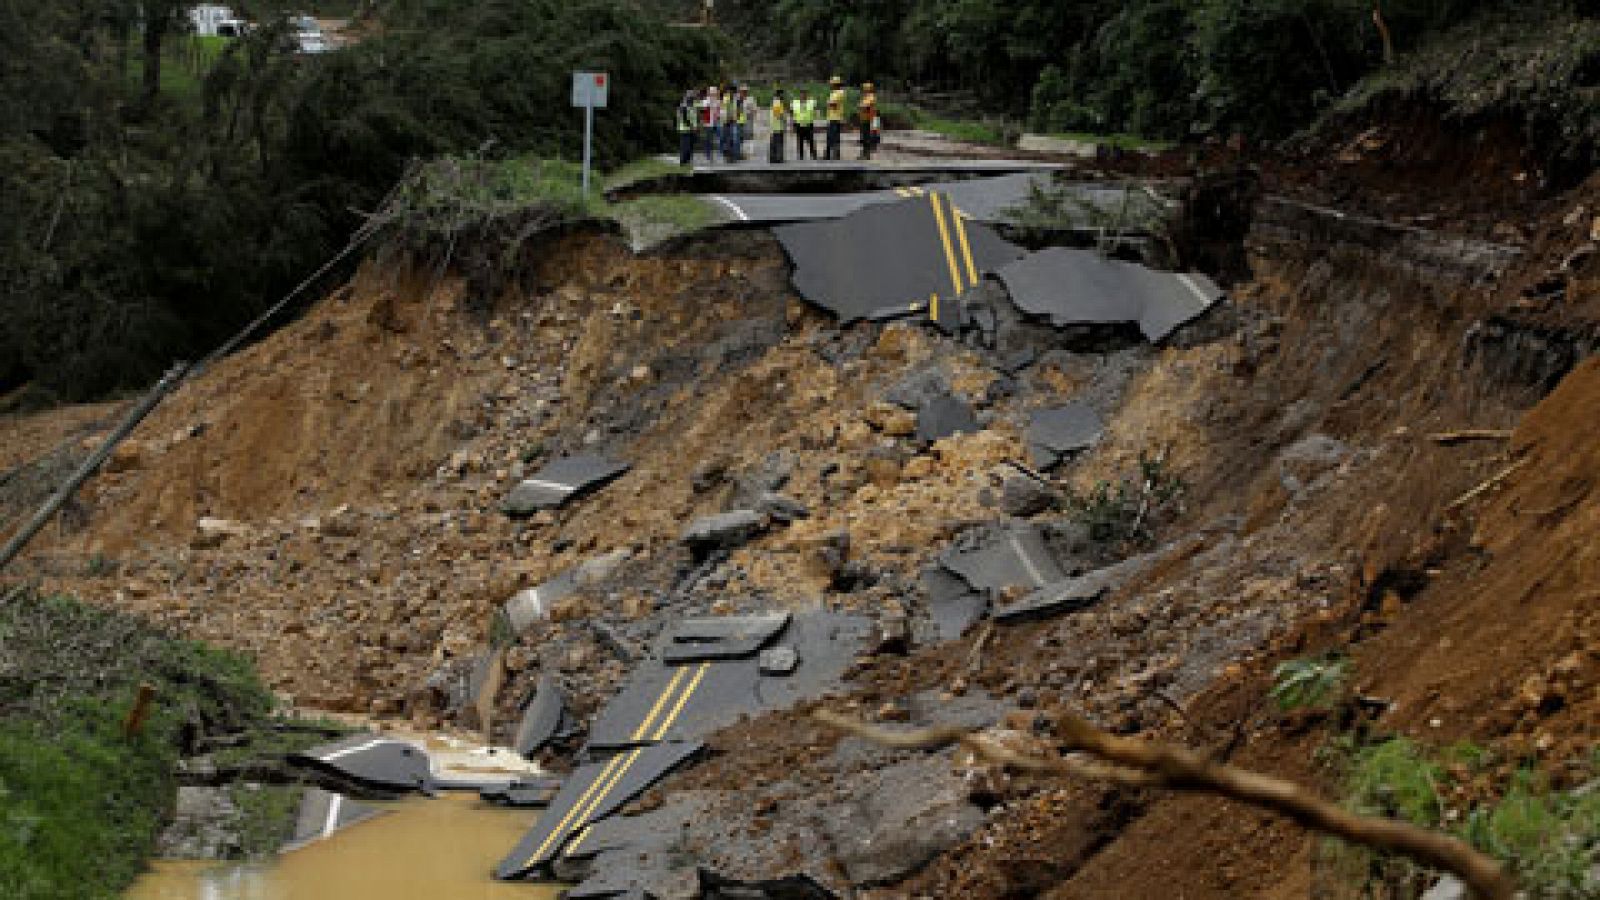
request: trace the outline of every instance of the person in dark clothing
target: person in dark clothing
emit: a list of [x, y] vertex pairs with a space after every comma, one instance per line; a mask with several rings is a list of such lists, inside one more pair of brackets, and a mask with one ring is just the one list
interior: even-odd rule
[[693, 89], [685, 92], [676, 111], [675, 122], [680, 142], [679, 152], [680, 166], [690, 166], [696, 147], [696, 133], [698, 129], [698, 115], [699, 97]]

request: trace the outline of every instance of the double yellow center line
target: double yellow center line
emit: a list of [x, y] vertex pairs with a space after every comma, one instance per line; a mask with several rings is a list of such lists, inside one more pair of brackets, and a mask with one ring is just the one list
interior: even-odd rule
[[[567, 833], [587, 821], [622, 780], [647, 747], [641, 746], [628, 752], [613, 755], [589, 787], [528, 859], [523, 866], [532, 866]], [[703, 662], [697, 666], [679, 667], [647, 715], [632, 735], [631, 741], [661, 742], [684, 709], [712, 664]], [[572, 853], [588, 834], [587, 829], [567, 851]]]
[[[965, 225], [965, 219], [943, 195], [935, 192], [927, 195], [932, 207], [945, 259], [949, 270], [954, 296], [960, 296], [968, 286], [975, 287], [980, 280], [975, 266]], [[959, 263], [956, 250], [958, 244], [961, 260], [965, 265], [965, 273]]]

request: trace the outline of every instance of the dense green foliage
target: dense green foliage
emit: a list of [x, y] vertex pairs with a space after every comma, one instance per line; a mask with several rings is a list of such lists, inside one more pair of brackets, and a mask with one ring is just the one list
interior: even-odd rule
[[[286, 51], [279, 28], [270, 27], [206, 57], [207, 71], [175, 78], [174, 59], [193, 52], [179, 35], [182, 3], [143, 4], [160, 28], [136, 28], [132, 0], [63, 0], [42, 4], [0, 2], [0, 393], [29, 383], [34, 402], [85, 397], [146, 382], [177, 358], [196, 358], [267, 306], [334, 252], [402, 174], [409, 159], [448, 153], [578, 155], [581, 121], [568, 105], [569, 71], [583, 66], [604, 69], [613, 77], [612, 106], [596, 118], [600, 160], [617, 160], [671, 145], [671, 112], [679, 85], [704, 82], [718, 64], [717, 44], [709, 31], [669, 28], [626, 0], [392, 0], [381, 5], [381, 35], [323, 57], [297, 57]], [[265, 0], [244, 7], [258, 21], [271, 22], [275, 4]]]
[[[210, 731], [242, 730], [267, 717], [273, 700], [244, 660], [197, 643], [171, 638], [129, 617], [93, 609], [68, 600], [16, 594], [0, 601], [0, 895], [10, 898], [115, 897], [141, 868], [173, 794], [172, 768], [184, 743]], [[157, 699], [142, 735], [130, 741], [121, 734], [121, 723], [142, 681], [154, 685]]]
[[[1464, 743], [1435, 753], [1408, 739], [1398, 737], [1367, 744], [1340, 742], [1344, 757], [1346, 804], [1363, 814], [1395, 817], [1430, 828], [1443, 828], [1505, 863], [1529, 898], [1592, 898], [1600, 884], [1600, 793], [1592, 789], [1567, 792], [1555, 790], [1533, 769], [1517, 768], [1494, 799], [1451, 808], [1462, 800], [1458, 790], [1463, 784], [1483, 781], [1496, 762], [1492, 752]], [[1436, 878], [1406, 858], [1345, 846], [1329, 849], [1334, 863], [1376, 896], [1404, 896], [1425, 889]], [[1597, 755], [1589, 766], [1591, 778], [1600, 764]]]
[[833, 67], [851, 81], [870, 79], [926, 89], [971, 91], [984, 113], [1024, 117], [1036, 131], [1128, 132], [1148, 137], [1183, 138], [1200, 132], [1278, 137], [1302, 127], [1385, 60], [1384, 39], [1372, 13], [1380, 8], [1395, 52], [1403, 54], [1428, 43], [1433, 36], [1473, 15], [1499, 12], [1530, 24], [1546, 23], [1559, 14], [1596, 14], [1592, 1], [1514, 3], [1507, 0], [997, 0], [735, 0], [723, 4], [751, 42], [815, 75], [817, 67]]

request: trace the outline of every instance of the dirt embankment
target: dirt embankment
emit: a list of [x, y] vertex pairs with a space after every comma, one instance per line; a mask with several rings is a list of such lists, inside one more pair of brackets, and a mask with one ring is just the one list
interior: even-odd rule
[[[1114, 338], [1089, 347], [1060, 343], [1016, 377], [970, 346], [906, 325], [838, 329], [791, 294], [782, 253], [764, 235], [729, 235], [634, 256], [606, 237], [565, 237], [503, 298], [467, 298], [459, 278], [372, 266], [298, 322], [188, 385], [84, 493], [82, 517], [39, 540], [26, 565], [54, 587], [256, 654], [272, 684], [304, 705], [437, 722], [437, 676], [461, 671], [488, 639], [492, 612], [513, 593], [597, 556], [612, 560], [605, 589], [580, 593], [508, 653], [507, 707], [539, 670], [563, 673], [588, 711], [623, 673], [615, 637], [649, 615], [823, 602], [879, 615], [919, 601], [916, 571], [968, 525], [1005, 519], [997, 497], [1026, 455], [1018, 434], [1030, 408], [1085, 397], [1109, 417], [1105, 439], [1058, 476], [1081, 491], [1126, 475], [1153, 451], [1186, 487], [1184, 515], [1160, 527], [1154, 564], [1099, 606], [1069, 616], [862, 664], [841, 702], [869, 716], [936, 720], [946, 704], [980, 691], [1025, 710], [1069, 702], [1111, 727], [1229, 751], [1236, 762], [1307, 780], [1322, 776], [1311, 756], [1332, 726], [1273, 713], [1264, 698], [1273, 662], [1331, 648], [1352, 654], [1359, 692], [1394, 704], [1371, 725], [1437, 743], [1466, 736], [1558, 772], [1595, 739], [1595, 484], [1600, 370], [1585, 362], [1545, 399], [1593, 333], [1600, 180], [1517, 207], [1523, 258], [1496, 283], [1422, 266], [1389, 243], [1257, 229], [1249, 244], [1253, 276], [1215, 317], [1223, 336], [1150, 350]], [[1020, 781], [988, 786], [984, 824], [891, 893], [913, 896], [1306, 896], [1317, 876], [1312, 841], [1286, 823], [1212, 800]], [[781, 820], [783, 791], [838, 790], [850, 775], [828, 768], [832, 737], [784, 713], [718, 735], [712, 759], [679, 785], [721, 792], [730, 811], [767, 792]], [[607, 452], [634, 466], [621, 480], [570, 510], [514, 524], [495, 509], [509, 486], [544, 460], [582, 448]], [[684, 524], [777, 486], [811, 511], [700, 572], [678, 540]], [[891, 397], [932, 377], [977, 406], [982, 431], [925, 445], [913, 439], [915, 418]], [[49, 417], [6, 423], [42, 447], [66, 426]], [[1511, 439], [1440, 443], [1435, 434], [1465, 429], [1516, 429]], [[939, 702], [903, 704], [921, 690]]]

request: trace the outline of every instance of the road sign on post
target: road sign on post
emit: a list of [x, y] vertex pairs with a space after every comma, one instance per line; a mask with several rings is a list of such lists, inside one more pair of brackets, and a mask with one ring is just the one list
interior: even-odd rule
[[582, 187], [586, 201], [589, 192], [592, 150], [593, 113], [595, 108], [603, 108], [607, 107], [609, 80], [607, 74], [602, 72], [573, 72], [572, 91], [572, 106], [585, 109], [585, 121]]

